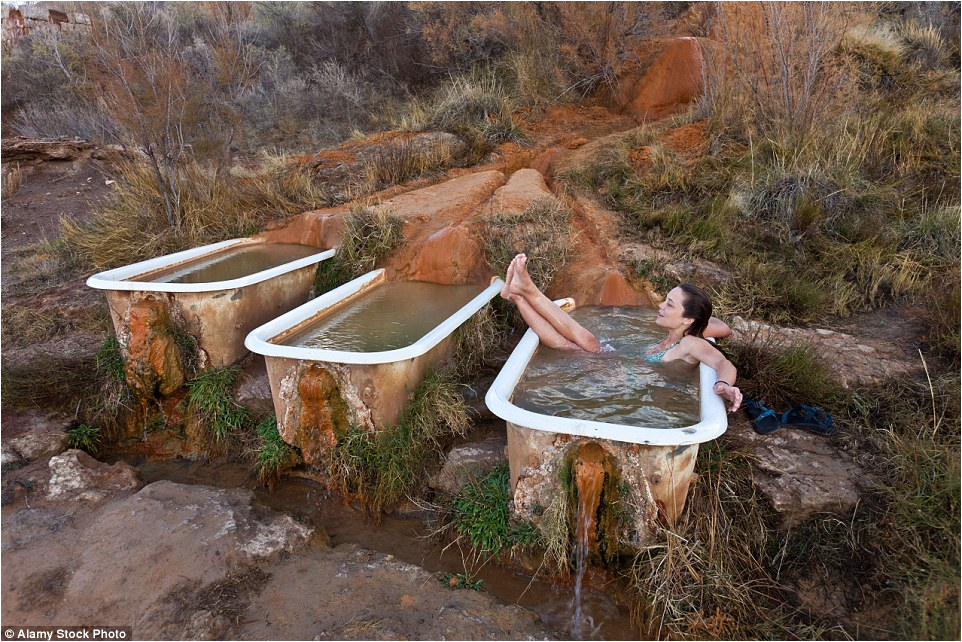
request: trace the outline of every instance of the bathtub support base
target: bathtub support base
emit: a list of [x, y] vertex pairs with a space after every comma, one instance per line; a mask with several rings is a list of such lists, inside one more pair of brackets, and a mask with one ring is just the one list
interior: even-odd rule
[[508, 452], [513, 513], [520, 518], [530, 520], [539, 525], [544, 511], [558, 495], [566, 492], [559, 473], [573, 451], [588, 443], [597, 443], [616, 464], [620, 475], [621, 499], [627, 510], [619, 540], [622, 544], [635, 549], [645, 544], [656, 527], [657, 519], [670, 526], [675, 524], [684, 508], [698, 450], [698, 444], [683, 446], [652, 446], [576, 436], [526, 428], [507, 422]]

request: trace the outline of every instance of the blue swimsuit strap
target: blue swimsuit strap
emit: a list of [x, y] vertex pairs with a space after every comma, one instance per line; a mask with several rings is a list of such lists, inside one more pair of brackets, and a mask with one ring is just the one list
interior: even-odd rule
[[645, 361], [654, 362], [661, 361], [662, 357], [670, 350], [680, 344], [680, 340], [673, 343], [666, 348], [662, 351], [645, 357]]

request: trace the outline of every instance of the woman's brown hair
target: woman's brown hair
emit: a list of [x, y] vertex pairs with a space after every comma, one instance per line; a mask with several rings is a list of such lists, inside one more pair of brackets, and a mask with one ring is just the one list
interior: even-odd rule
[[702, 289], [696, 286], [682, 283], [678, 286], [685, 294], [682, 304], [683, 316], [694, 320], [685, 333], [698, 337], [702, 337], [712, 315], [712, 304], [709, 295]]

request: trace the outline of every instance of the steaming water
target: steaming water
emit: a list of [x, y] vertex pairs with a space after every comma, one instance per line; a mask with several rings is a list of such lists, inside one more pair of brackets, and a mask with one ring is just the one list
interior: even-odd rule
[[165, 283], [212, 283], [240, 278], [291, 262], [321, 252], [318, 248], [300, 244], [267, 243], [244, 246], [214, 253], [160, 272], [130, 279], [134, 281]]
[[374, 352], [398, 349], [413, 344], [479, 294], [485, 287], [477, 285], [454, 286], [412, 281], [381, 285], [344, 306], [318, 319], [316, 323], [283, 341], [284, 345], [357, 352]]
[[532, 359], [516, 389], [513, 401], [517, 406], [541, 414], [648, 427], [675, 428], [690, 426], [699, 420], [697, 368], [683, 362], [649, 363], [644, 360], [646, 350], [666, 337], [666, 331], [654, 323], [655, 311], [649, 308], [588, 306], [574, 310], [573, 316], [602, 341], [604, 348], [598, 353], [562, 351], [541, 347]]

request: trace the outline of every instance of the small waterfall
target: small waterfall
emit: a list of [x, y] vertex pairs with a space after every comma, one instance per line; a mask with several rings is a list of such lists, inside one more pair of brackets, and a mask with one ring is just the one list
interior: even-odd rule
[[598, 539], [597, 526], [597, 518], [605, 477], [604, 461], [605, 452], [598, 444], [590, 443], [580, 448], [574, 464], [574, 479], [577, 490], [578, 503], [576, 515], [575, 546], [577, 572], [576, 577], [574, 601], [574, 617], [572, 633], [575, 639], [584, 639], [582, 632], [583, 619], [582, 612], [582, 587], [591, 551], [597, 548]]

